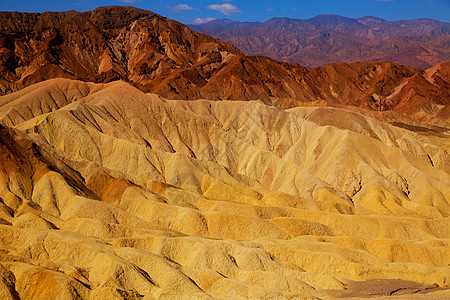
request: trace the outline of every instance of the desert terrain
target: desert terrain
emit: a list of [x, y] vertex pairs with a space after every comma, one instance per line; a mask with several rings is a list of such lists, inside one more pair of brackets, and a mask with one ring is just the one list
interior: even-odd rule
[[[450, 65], [444, 62], [424, 71], [387, 62], [351, 64], [329, 64], [323, 68], [309, 69], [260, 57], [248, 57], [230, 44], [193, 32], [183, 25], [146, 11], [127, 8], [129, 18], [113, 24], [100, 17], [122, 13], [124, 8], [111, 7], [81, 14], [73, 12], [50, 15], [14, 15], [33, 32], [10, 26], [9, 37], [25, 33], [37, 42], [16, 41], [14, 45], [4, 43], [2, 53], [10, 53], [10, 60], [3, 60], [0, 103], [0, 299], [349, 299], [448, 299], [450, 295]], [[78, 36], [87, 32], [69, 30], [71, 26], [84, 26], [93, 32], [102, 32], [100, 42], [90, 44], [94, 52], [79, 52], [69, 41], [91, 42], [82, 38], [65, 38], [68, 33]], [[135, 72], [151, 52], [156, 67]], [[184, 39], [191, 39], [192, 52], [189, 59], [181, 56]], [[118, 36], [123, 39], [123, 59], [112, 53]], [[103, 49], [105, 61], [88, 60], [97, 49]], [[57, 36], [44, 41], [48, 31]], [[156, 28], [167, 35], [155, 35]]]

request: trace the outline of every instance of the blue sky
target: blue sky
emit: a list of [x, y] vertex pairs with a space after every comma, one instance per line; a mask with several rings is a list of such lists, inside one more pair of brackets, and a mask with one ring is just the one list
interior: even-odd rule
[[155, 12], [166, 17], [188, 24], [198, 23], [213, 19], [225, 18], [242, 21], [265, 21], [273, 17], [286, 17], [304, 19], [320, 14], [335, 14], [355, 18], [365, 16], [374, 16], [390, 20], [425, 18], [431, 18], [443, 21], [450, 22], [450, 0], [296, 0], [275, 1], [271, 0], [116, 0], [112, 1], [98, 0], [49, 0], [45, 1], [27, 0], [0, 0], [0, 11], [40, 12], [47, 11], [63, 11], [67, 10], [88, 11], [100, 6], [113, 5], [130, 5]]

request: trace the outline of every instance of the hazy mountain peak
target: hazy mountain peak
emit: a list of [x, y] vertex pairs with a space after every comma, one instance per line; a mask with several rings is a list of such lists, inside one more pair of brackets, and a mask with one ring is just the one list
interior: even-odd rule
[[357, 19], [360, 20], [374, 22], [386, 22], [386, 20], [378, 17], [370, 16], [365, 16]]
[[311, 18], [307, 20], [309, 22], [315, 24], [324, 26], [328, 25], [347, 24], [353, 24], [358, 22], [355, 19], [341, 16], [332, 14], [322, 14]]

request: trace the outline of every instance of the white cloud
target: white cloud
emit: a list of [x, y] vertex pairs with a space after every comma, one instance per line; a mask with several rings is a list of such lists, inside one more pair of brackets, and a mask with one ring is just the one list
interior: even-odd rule
[[217, 19], [212, 17], [208, 17], [206, 18], [197, 18], [192, 21], [196, 24], [201, 24], [216, 20]]
[[169, 6], [173, 11], [178, 12], [190, 10], [194, 10], [198, 11], [200, 9], [196, 8], [195, 8], [187, 4], [179, 4], [174, 7], [171, 7]]
[[272, 8], [266, 8], [265, 11], [267, 11], [271, 12], [276, 11]]
[[212, 10], [216, 10], [222, 13], [223, 14], [228, 16], [234, 13], [242, 13], [242, 11], [237, 7], [228, 3], [223, 3], [225, 4], [215, 4], [207, 6], [207, 9]]
[[190, 6], [186, 4], [179, 4], [175, 6], [176, 9], [183, 10], [193, 10], [193, 7]]
[[175, 6], [174, 9], [181, 10], [191, 10], [195, 9], [187, 4], [179, 4]]
[[126, 3], [134, 3], [137, 1], [135, 0], [118, 0], [119, 2]]

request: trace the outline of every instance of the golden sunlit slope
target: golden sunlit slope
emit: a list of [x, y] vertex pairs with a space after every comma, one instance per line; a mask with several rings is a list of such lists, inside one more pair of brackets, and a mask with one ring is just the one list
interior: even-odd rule
[[[54, 78], [0, 98], [0, 159], [0, 293], [2, 299], [27, 298], [137, 298], [142, 297], [230, 298], [329, 297], [329, 290], [343, 290], [354, 281], [377, 279], [397, 279], [417, 282], [434, 292], [433, 284], [448, 288], [450, 275], [450, 156], [446, 149], [449, 138], [444, 130], [437, 136], [400, 128], [357, 112], [336, 108], [298, 108], [283, 110], [254, 101], [173, 101], [146, 94], [123, 82], [96, 84]], [[436, 291], [436, 295], [447, 297], [448, 291]]]

